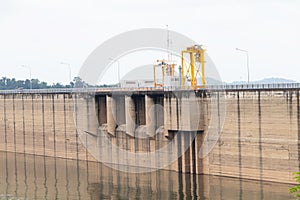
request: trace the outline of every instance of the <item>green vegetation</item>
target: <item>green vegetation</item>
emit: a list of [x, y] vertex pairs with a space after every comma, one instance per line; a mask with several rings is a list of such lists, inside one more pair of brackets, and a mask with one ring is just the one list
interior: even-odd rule
[[[6, 77], [2, 77], [2, 79], [0, 79], [0, 90], [4, 90], [23, 89], [30, 89], [30, 88], [34, 89], [38, 89], [57, 88], [71, 88], [75, 87], [79, 88], [87, 86], [91, 86], [87, 84], [79, 77], [74, 77], [73, 82], [69, 82], [71, 83], [68, 85], [64, 85], [60, 83], [53, 83], [52, 85], [48, 85], [48, 83], [41, 81], [37, 79], [31, 79], [31, 82], [29, 79], [23, 80], [16, 80], [15, 78], [11, 78], [11, 79]], [[100, 86], [95, 86], [98, 87], [114, 87], [117, 85], [102, 85]]]
[[[300, 197], [300, 185], [297, 185], [289, 189], [289, 192], [295, 194], [293, 193], [297, 193], [295, 195], [295, 197]], [[297, 183], [300, 183], [300, 172], [294, 172], [294, 175], [296, 175], [294, 178]]]
[[39, 81], [38, 79], [31, 79], [31, 82], [29, 79], [23, 80], [16, 80], [15, 78], [11, 78], [11, 79], [6, 77], [2, 77], [2, 79], [0, 79], [0, 90], [19, 89], [30, 89], [32, 86], [32, 89], [37, 89], [56, 88], [68, 88], [73, 87], [74, 83], [73, 82], [68, 85], [63, 85], [59, 83], [53, 83], [52, 85], [48, 85], [48, 83]]

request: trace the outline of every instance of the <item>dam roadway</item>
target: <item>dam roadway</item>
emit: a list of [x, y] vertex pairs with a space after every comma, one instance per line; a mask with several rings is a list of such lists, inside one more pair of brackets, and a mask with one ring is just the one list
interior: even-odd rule
[[[300, 171], [300, 145], [299, 141], [300, 131], [299, 84], [264, 84], [262, 85], [238, 85], [210, 86], [206, 88], [193, 91], [188, 90], [141, 88], [109, 88], [26, 90], [12, 90], [0, 91], [0, 151], [5, 151], [82, 160], [98, 161], [104, 156], [110, 156], [110, 150], [99, 152], [98, 146], [102, 140], [99, 131], [104, 132], [112, 143], [125, 150], [125, 155], [112, 154], [110, 162], [114, 165], [126, 165], [126, 163], [120, 162], [122, 156], [130, 160], [127, 165], [145, 167], [136, 158], [128, 158], [126, 152], [153, 152], [170, 143], [176, 135], [180, 138], [170, 154], [179, 157], [168, 164], [163, 169], [187, 173], [205, 174], [241, 178], [272, 181], [286, 183], [293, 183], [293, 172]], [[209, 128], [212, 124], [217, 126], [218, 132], [215, 144], [207, 154], [200, 151], [203, 144], [208, 141]], [[151, 167], [155, 166], [165, 158], [158, 157], [151, 161]], [[199, 105], [197, 113], [190, 106], [195, 104]], [[212, 116], [214, 112], [218, 113], [215, 121]], [[213, 102], [220, 106], [213, 107]], [[193, 138], [190, 133], [196, 133]]]

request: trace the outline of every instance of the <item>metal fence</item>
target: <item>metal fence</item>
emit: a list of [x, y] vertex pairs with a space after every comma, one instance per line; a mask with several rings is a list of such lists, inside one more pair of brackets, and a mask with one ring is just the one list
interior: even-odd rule
[[[206, 85], [205, 88], [200, 88], [197, 90], [249, 90], [268, 89], [300, 89], [300, 83], [275, 83], [273, 84], [238, 84], [234, 85], [230, 84], [218, 85]], [[190, 87], [183, 87], [185, 88], [179, 87], [172, 86], [168, 87], [164, 87], [164, 90], [170, 91], [175, 90], [190, 90]]]
[[[149, 87], [127, 88], [114, 87], [98, 88], [62, 88], [40, 89], [26, 89], [4, 90], [0, 90], [0, 94], [36, 94], [59, 93], [88, 93], [99, 92], [122, 91], [163, 91], [186, 90], [190, 90], [190, 87], [185, 87], [185, 88], [174, 86], [159, 88]], [[273, 84], [241, 84], [233, 85], [229, 84], [219, 85], [208, 85], [204, 88], [200, 88], [197, 90], [246, 90], [269, 89], [300, 89], [300, 83], [275, 83]]]
[[285, 89], [300, 88], [300, 83], [274, 83], [270, 84], [241, 84], [233, 85], [229, 84], [221, 85], [207, 85], [206, 88], [209, 89], [217, 89], [234, 90], [252, 89]]

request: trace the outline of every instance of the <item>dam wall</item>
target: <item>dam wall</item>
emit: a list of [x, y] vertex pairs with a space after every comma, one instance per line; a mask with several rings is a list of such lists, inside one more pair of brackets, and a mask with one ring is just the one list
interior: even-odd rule
[[74, 105], [71, 94], [22, 94], [14, 93], [12, 94], [4, 94], [0, 95], [0, 113], [1, 118], [0, 131], [1, 135], [0, 140], [0, 150], [3, 151], [31, 154], [46, 156], [59, 157], [82, 160], [87, 159], [87, 154], [86, 150], [80, 143], [76, 129], [74, 118]]
[[206, 173], [210, 174], [250, 179], [267, 180], [279, 182], [289, 182], [293, 183], [293, 172], [299, 171], [299, 138], [300, 134], [299, 93], [299, 89], [292, 90], [260, 90], [226, 91], [226, 116], [220, 139], [208, 157]]
[[[114, 165], [134, 165], [144, 167], [143, 162], [135, 157], [129, 156], [133, 153], [144, 152], [148, 153], [158, 150], [174, 141], [174, 137], [178, 138], [169, 150], [169, 164], [161, 167], [165, 169], [185, 173], [205, 174], [239, 178], [273, 181], [285, 183], [294, 183], [293, 172], [299, 171], [299, 163], [300, 147], [299, 143], [300, 127], [299, 88], [292, 89], [237, 89], [222, 91], [217, 90], [197, 93], [193, 101], [197, 102], [200, 106], [196, 117], [193, 111], [193, 107], [188, 104], [190, 98], [185, 95], [174, 95], [170, 93], [161, 91], [155, 92], [151, 91], [137, 92], [129, 96], [125, 93], [100, 92], [95, 95], [57, 92], [49, 93], [0, 93], [0, 151], [13, 152], [71, 159], [97, 161], [104, 156]], [[210, 153], [202, 158], [198, 151], [208, 138], [210, 124], [216, 120], [211, 117], [213, 110], [211, 103], [212, 97], [222, 92], [225, 96], [225, 110], [224, 123], [220, 123], [220, 135]], [[105, 139], [125, 151], [121, 153], [103, 147]], [[165, 161], [165, 156], [159, 154], [151, 160], [149, 168]]]

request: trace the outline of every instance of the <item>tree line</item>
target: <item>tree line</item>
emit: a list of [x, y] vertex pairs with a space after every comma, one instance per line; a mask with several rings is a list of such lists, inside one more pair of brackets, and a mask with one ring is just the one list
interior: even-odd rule
[[[41, 81], [38, 79], [34, 79], [28, 80], [30, 79], [22, 80], [16, 80], [15, 78], [11, 78], [3, 77], [0, 80], [0, 90], [4, 90], [21, 89], [38, 89], [57, 88], [67, 88], [80, 87], [91, 86], [87, 84], [79, 77], [74, 77], [73, 81], [66, 85], [59, 83], [48, 84], [47, 82]], [[113, 87], [116, 85], [102, 85], [100, 86], [95, 86], [98, 87]]]

